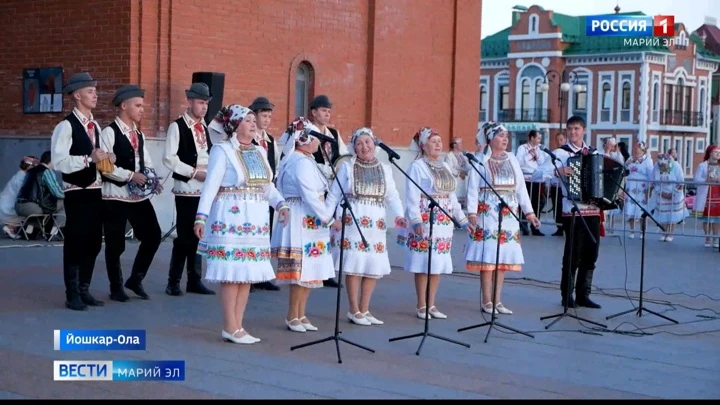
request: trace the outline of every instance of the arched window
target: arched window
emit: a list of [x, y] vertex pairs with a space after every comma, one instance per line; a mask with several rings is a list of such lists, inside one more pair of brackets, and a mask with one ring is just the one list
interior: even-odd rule
[[296, 72], [295, 95], [295, 116], [300, 116], [307, 117], [309, 112], [308, 105], [313, 92], [313, 68], [309, 63], [304, 61], [299, 64]]
[[603, 84], [602, 89], [602, 109], [605, 110], [609, 110], [611, 109], [612, 101], [612, 92], [610, 84], [606, 82], [606, 83]]
[[529, 17], [528, 32], [530, 34], [537, 34], [538, 32], [538, 16], [534, 14]]
[[630, 110], [631, 98], [631, 87], [629, 82], [624, 82], [622, 86], [622, 93], [621, 110]]
[[523, 79], [522, 82], [521, 108], [523, 110], [523, 114], [527, 114], [527, 110], [531, 109], [531, 104], [530, 79]]
[[480, 111], [479, 112], [479, 121], [483, 122], [487, 120], [487, 111], [489, 104], [487, 88], [485, 85], [480, 85], [480, 96], [479, 103], [480, 101], [479, 107]]

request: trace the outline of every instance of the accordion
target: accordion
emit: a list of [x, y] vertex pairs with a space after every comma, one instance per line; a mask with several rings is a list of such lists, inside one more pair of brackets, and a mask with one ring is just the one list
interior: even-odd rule
[[574, 169], [573, 174], [568, 176], [568, 199], [576, 202], [595, 205], [602, 210], [609, 210], [621, 207], [622, 200], [618, 198], [625, 171], [624, 166], [611, 158], [600, 154], [588, 154], [568, 157], [567, 166]]

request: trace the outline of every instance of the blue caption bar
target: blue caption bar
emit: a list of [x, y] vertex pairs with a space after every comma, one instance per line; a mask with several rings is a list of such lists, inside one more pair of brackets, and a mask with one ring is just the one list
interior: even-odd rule
[[185, 381], [185, 362], [177, 360], [167, 361], [105, 361], [83, 360], [73, 360], [69, 361], [53, 361], [54, 381]]
[[54, 330], [54, 350], [59, 351], [85, 351], [108, 350], [146, 350], [146, 330]]
[[653, 36], [653, 18], [649, 16], [633, 16], [611, 15], [599, 15], [595, 16], [586, 16], [586, 36], [608, 36], [631, 37], [640, 37]]

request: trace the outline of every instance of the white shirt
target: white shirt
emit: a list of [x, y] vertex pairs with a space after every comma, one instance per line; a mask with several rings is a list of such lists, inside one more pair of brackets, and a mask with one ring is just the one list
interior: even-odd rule
[[282, 147], [269, 137], [266, 131], [258, 129], [256, 132], [256, 141], [261, 148], [260, 148], [263, 153], [269, 161], [269, 157], [267, 155], [267, 151], [262, 146], [262, 140], [264, 140], [268, 145], [269, 150], [270, 144], [274, 144], [275, 170], [275, 174], [273, 180], [277, 179], [277, 169], [279, 165]]
[[[563, 192], [563, 198], [562, 202], [563, 216], [571, 216], [572, 214], [573, 205], [567, 197], [568, 193], [565, 184], [566, 180], [558, 182]], [[566, 167], [568, 158], [574, 155], [561, 148], [557, 148], [553, 152], [558, 159], [555, 163], [555, 168], [560, 169]], [[600, 210], [595, 205], [576, 203], [580, 212], [578, 214], [582, 216], [597, 216], [600, 214]], [[584, 147], [590, 149], [590, 146], [583, 142], [583, 147], [577, 147], [570, 142], [565, 144], [575, 153], [580, 153]], [[596, 150], [591, 154], [598, 154], [600, 153]]]
[[[88, 167], [91, 162], [91, 156], [71, 156], [69, 152], [72, 145], [72, 127], [69, 121], [63, 119], [54, 129], [51, 139], [51, 158], [54, 168], [62, 173], [69, 174], [76, 172]], [[84, 116], [77, 108], [73, 108], [73, 113], [85, 128], [87, 132], [90, 121], [94, 124], [96, 133], [100, 131], [100, 127], [91, 114], [89, 118]], [[102, 181], [99, 172], [96, 172], [96, 181], [85, 189], [96, 189], [102, 187]], [[83, 188], [64, 182], [62, 186], [65, 192], [77, 190]], [[93, 136], [92, 142], [94, 146], [95, 141]]]
[[[180, 140], [180, 134], [178, 124], [173, 121], [169, 126], [167, 132], [167, 137], [163, 159], [163, 164], [172, 172], [191, 179], [186, 182], [178, 179], [174, 179], [174, 185], [172, 191], [176, 196], [192, 196], [199, 197], [204, 183], [194, 178], [197, 172], [207, 170], [209, 155], [209, 149], [206, 141], [202, 141], [207, 139], [204, 132], [200, 133], [195, 127], [196, 121], [191, 118], [186, 112], [182, 117], [186, 124], [190, 129], [193, 135], [197, 156], [196, 168], [182, 162], [177, 154]], [[207, 127], [202, 117], [199, 121], [207, 132]], [[201, 139], [201, 144], [197, 141]]]
[[533, 175], [538, 169], [542, 167], [546, 160], [547, 154], [540, 149], [540, 145], [532, 146], [528, 143], [519, 146], [515, 156], [519, 164], [525, 179], [528, 182], [533, 181]]
[[305, 206], [309, 208], [309, 213], [317, 217], [322, 221], [331, 224], [331, 220], [334, 214], [335, 207], [329, 207], [324, 201], [324, 195], [328, 190], [328, 181], [319, 170], [314, 158], [296, 150], [289, 155], [283, 158], [284, 163], [278, 177], [277, 186], [281, 193], [286, 199], [293, 198], [301, 198]]
[[[151, 198], [151, 195], [145, 196], [138, 196], [130, 193], [128, 185], [118, 186], [106, 180], [102, 186], [102, 194], [104, 200], [111, 200], [127, 202], [139, 202]], [[117, 117], [114, 122], [115, 122], [121, 130], [121, 134], [116, 134], [114, 130], [109, 126], [104, 129], [100, 135], [100, 143], [103, 150], [108, 153], [113, 153], [116, 136], [125, 136], [131, 143], [130, 134], [132, 130], [139, 131], [134, 123], [132, 128], [128, 126]], [[129, 182], [133, 174], [140, 171], [139, 151], [135, 150], [135, 167], [134, 171], [124, 169], [116, 165], [112, 173], [103, 174], [114, 181], [125, 181]], [[147, 148], [147, 143], [144, 138], [143, 145], [144, 161], [145, 167], [153, 168], [152, 160]], [[138, 132], [138, 137], [142, 136]]]

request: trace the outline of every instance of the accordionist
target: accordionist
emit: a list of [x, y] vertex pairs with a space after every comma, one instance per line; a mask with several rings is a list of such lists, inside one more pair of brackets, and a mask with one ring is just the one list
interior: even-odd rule
[[[578, 211], [576, 215], [582, 216], [588, 227], [586, 228], [582, 219], [576, 218], [573, 230], [571, 232], [573, 210], [574, 206], [568, 199], [568, 192], [566, 188], [567, 176], [572, 175], [573, 169], [568, 166], [568, 159], [573, 156], [599, 153], [596, 149], [585, 143], [586, 123], [582, 117], [573, 116], [567, 121], [566, 130], [568, 142], [552, 152], [558, 157], [553, 163], [556, 169], [557, 174], [565, 178], [560, 182], [563, 192], [562, 210], [563, 214], [563, 226], [565, 238], [564, 256], [562, 262], [561, 292], [563, 305], [567, 304], [570, 309], [578, 306], [592, 308], [601, 308], [590, 299], [593, 275], [599, 252], [599, 243], [601, 234], [602, 212], [597, 205], [577, 202]], [[574, 300], [570, 288], [575, 284], [575, 296]], [[577, 271], [577, 283], [573, 282]]]

